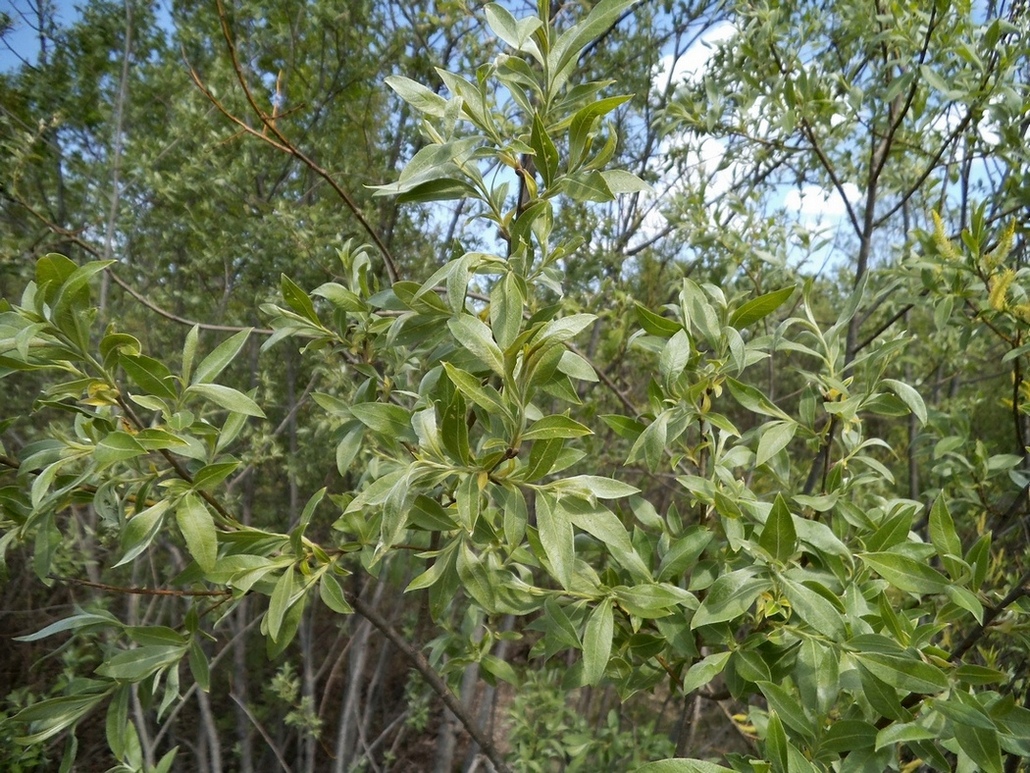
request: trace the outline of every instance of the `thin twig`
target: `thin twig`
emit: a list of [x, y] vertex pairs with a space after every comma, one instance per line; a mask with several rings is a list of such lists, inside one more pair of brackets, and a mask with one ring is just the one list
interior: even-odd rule
[[292, 773], [291, 769], [283, 757], [280, 751], [263, 726], [244, 703], [231, 691], [229, 696], [242, 710], [257, 730], [273, 753], [282, 769], [287, 773]]
[[120, 586], [74, 578], [51, 575], [50, 579], [61, 582], [94, 588], [121, 594], [151, 596], [194, 597], [224, 597], [233, 595], [231, 590], [210, 590], [204, 591], [155, 588], [147, 588], [128, 586]]

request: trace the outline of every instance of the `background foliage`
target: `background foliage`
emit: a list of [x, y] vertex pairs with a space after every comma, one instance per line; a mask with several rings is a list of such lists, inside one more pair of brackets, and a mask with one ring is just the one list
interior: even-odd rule
[[12, 769], [235, 770], [471, 769], [701, 771], [1019, 770], [1030, 750], [1027, 668], [1028, 367], [1028, 17], [1018, 3], [848, 5], [772, 2], [392, 3], [89, 4], [65, 27], [42, 0], [16, 9], [40, 41], [31, 58], [0, 77], [0, 249], [0, 512], [5, 630], [0, 753]]

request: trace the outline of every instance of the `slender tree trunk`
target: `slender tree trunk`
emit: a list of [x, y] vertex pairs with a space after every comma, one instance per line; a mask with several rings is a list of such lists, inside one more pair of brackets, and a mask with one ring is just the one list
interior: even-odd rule
[[[249, 599], [243, 597], [233, 615], [233, 624], [234, 632], [239, 638], [233, 650], [233, 691], [239, 701], [233, 704], [236, 729], [236, 746], [239, 751], [239, 773], [255, 773], [253, 750], [253, 728], [245, 709], [249, 699], [249, 686], [250, 675], [247, 662], [247, 635], [245, 630], [249, 621]], [[248, 490], [253, 487], [248, 481]]]
[[202, 720], [203, 738], [208, 752], [207, 756], [210, 761], [206, 768], [212, 773], [222, 773], [221, 746], [217, 724], [211, 706], [208, 694], [202, 690], [197, 690], [197, 700]]

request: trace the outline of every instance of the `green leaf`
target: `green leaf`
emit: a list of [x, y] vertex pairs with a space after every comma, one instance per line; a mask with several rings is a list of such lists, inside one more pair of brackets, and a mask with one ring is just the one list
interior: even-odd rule
[[609, 190], [616, 195], [641, 192], [646, 193], [653, 193], [653, 188], [634, 173], [624, 170], [603, 170], [601, 174]]
[[564, 439], [560, 438], [547, 440], [541, 439], [533, 442], [528, 461], [523, 476], [524, 481], [531, 482], [544, 477], [549, 474], [564, 446]]
[[673, 613], [677, 607], [684, 606], [695, 608], [698, 602], [688, 591], [670, 584], [649, 584], [641, 583], [631, 586], [616, 586], [613, 591], [620, 606], [633, 616], [648, 619], [661, 618]]
[[420, 112], [438, 118], [443, 118], [447, 104], [446, 99], [430, 89], [415, 81], [403, 76], [392, 75], [385, 78], [385, 83], [407, 103]]
[[122, 651], [109, 658], [95, 670], [98, 675], [125, 682], [139, 682], [158, 671], [178, 663], [186, 653], [186, 646], [160, 645], [147, 645]]
[[949, 719], [954, 723], [996, 732], [997, 726], [978, 704], [975, 698], [964, 696], [957, 692], [948, 699], [938, 699], [930, 701], [932, 708]]
[[127, 684], [118, 688], [109, 705], [106, 720], [106, 736], [109, 747], [117, 759], [124, 758], [128, 736], [127, 729], [130, 725], [128, 718], [128, 708], [131, 691], [131, 686]]
[[504, 364], [502, 352], [492, 337], [492, 332], [488, 326], [477, 317], [467, 314], [461, 314], [448, 320], [448, 326], [456, 341], [474, 355], [487, 367], [498, 375], [504, 376]]
[[814, 630], [833, 640], [842, 640], [846, 635], [844, 619], [838, 610], [822, 595], [800, 583], [796, 583], [786, 577], [780, 577], [780, 583], [784, 595], [791, 604], [793, 611]]
[[507, 273], [503, 280], [496, 283], [491, 291], [490, 314], [492, 332], [501, 349], [507, 349], [515, 340], [519, 334], [522, 323], [522, 314], [525, 302], [519, 282], [513, 273]]
[[857, 662], [857, 667], [860, 678], [862, 691], [861, 695], [871, 705], [873, 709], [885, 718], [907, 722], [912, 719], [912, 714], [902, 707], [895, 688], [876, 676], [860, 662]]
[[859, 557], [864, 563], [897, 588], [911, 593], [928, 594], [944, 592], [949, 583], [948, 579], [931, 567], [910, 557], [890, 552], [880, 552], [878, 553], [859, 553]]
[[962, 557], [962, 546], [943, 495], [938, 495], [932, 506], [929, 518], [929, 530], [931, 540], [937, 550], [938, 555], [942, 558], [946, 555]]
[[328, 608], [337, 613], [346, 615], [353, 613], [353, 609], [346, 599], [341, 586], [337, 579], [330, 569], [322, 575], [319, 584], [319, 592], [322, 600]]
[[134, 356], [123, 354], [118, 360], [131, 380], [148, 394], [175, 401], [179, 397], [172, 385], [174, 378], [168, 368], [162, 363], [152, 358], [142, 355]]
[[789, 727], [808, 738], [815, 738], [815, 728], [806, 715], [797, 697], [787, 690], [780, 686], [768, 681], [757, 682], [759, 688], [768, 701], [770, 709], [774, 710]]
[[494, 655], [487, 654], [482, 657], [480, 661], [480, 665], [487, 675], [500, 679], [518, 688], [521, 682], [515, 669], [506, 661]]
[[285, 274], [280, 275], [280, 289], [284, 300], [291, 309], [299, 315], [316, 325], [321, 325], [319, 319], [309, 296]]
[[755, 464], [760, 466], [766, 463], [787, 446], [794, 437], [798, 424], [792, 421], [774, 421], [763, 425], [757, 450]]
[[[529, 38], [544, 24], [539, 18], [531, 17], [517, 21], [506, 8], [496, 3], [490, 3], [483, 7], [488, 25], [495, 35], [517, 51], [533, 51], [539, 58], [539, 51]], [[526, 46], [528, 40], [532, 45]]]
[[670, 384], [678, 378], [690, 360], [692, 349], [689, 337], [684, 329], [679, 329], [668, 340], [659, 357], [659, 372], [664, 384]]
[[875, 746], [877, 738], [877, 727], [871, 723], [863, 720], [836, 720], [828, 729], [820, 744], [820, 748], [824, 748], [837, 753], [845, 753], [856, 750], [871, 748]]
[[599, 499], [613, 499], [627, 497], [639, 493], [639, 489], [628, 484], [606, 477], [590, 475], [578, 475], [556, 482], [556, 486], [560, 485], [561, 489], [577, 489]]
[[203, 490], [208, 491], [212, 490], [223, 481], [239, 467], [240, 462], [235, 460], [228, 462], [222, 462], [206, 465], [198, 471], [193, 477], [193, 489], [199, 491]]
[[614, 200], [615, 196], [608, 186], [603, 174], [597, 171], [580, 171], [564, 178], [565, 189], [569, 197], [578, 202], [590, 202], [603, 203]]
[[567, 79], [582, 50], [594, 40], [604, 34], [637, 0], [600, 0], [591, 10], [583, 20], [561, 34], [547, 54], [547, 69], [552, 79], [550, 86], [552, 92], [556, 93]]
[[706, 597], [691, 621], [691, 629], [720, 622], [730, 621], [745, 614], [760, 594], [771, 588], [771, 582], [767, 577], [755, 576], [756, 569], [747, 568], [721, 575], [711, 586]]
[[[446, 362], [442, 364], [448, 377], [461, 394], [467, 399], [492, 413], [496, 413], [510, 419], [511, 415], [504, 403], [498, 391], [492, 386], [483, 384], [479, 378]], [[465, 422], [465, 416], [458, 417], [461, 422]]]
[[352, 405], [350, 409], [355, 418], [374, 431], [389, 439], [414, 439], [410, 413], [400, 406], [389, 403], [369, 402]]
[[573, 438], [593, 434], [589, 428], [565, 415], [553, 415], [544, 417], [534, 423], [522, 436], [523, 440], [563, 438]]
[[629, 94], [601, 99], [582, 108], [575, 114], [570, 125], [569, 136], [569, 166], [571, 171], [576, 169], [585, 161], [591, 138], [591, 133], [597, 120], [632, 98]]
[[535, 349], [545, 344], [550, 345], [567, 342], [576, 336], [588, 327], [597, 319], [596, 315], [583, 313], [579, 313], [549, 321], [532, 338], [530, 344]]
[[682, 325], [676, 321], [659, 315], [637, 302], [635, 305], [635, 310], [638, 320], [643, 328], [648, 334], [658, 336], [664, 338], [668, 338], [683, 329]]
[[794, 524], [792, 515], [782, 495], [778, 493], [759, 539], [759, 545], [765, 550], [777, 561], [781, 563], [787, 562], [797, 549], [797, 534]]
[[651, 572], [634, 548], [627, 530], [617, 516], [605, 507], [565, 498], [566, 510], [572, 523], [604, 544], [618, 563], [633, 574], [641, 582], [651, 582]]
[[189, 552], [204, 572], [213, 571], [217, 556], [217, 532], [213, 518], [202, 498], [191, 490], [183, 496], [176, 510], [176, 520], [187, 545]]
[[795, 287], [786, 287], [749, 300], [733, 312], [730, 318], [730, 325], [738, 330], [742, 330], [759, 321], [773, 312], [793, 295]]
[[583, 381], [593, 382], [597, 382], [599, 379], [592, 365], [583, 357], [571, 351], [565, 350], [562, 354], [558, 366], [558, 370], [572, 378]]
[[115, 564], [113, 568], [126, 564], [145, 551], [160, 530], [163, 523], [164, 514], [170, 507], [172, 503], [168, 500], [161, 500], [154, 505], [132, 516], [122, 533], [122, 545], [124, 552], [123, 557]]
[[973, 685], [1000, 684], [1006, 682], [1009, 677], [1005, 672], [992, 668], [971, 664], [964, 664], [956, 668], [954, 672], [955, 677], [965, 684]]
[[14, 641], [32, 642], [66, 631], [74, 631], [87, 626], [93, 626], [108, 627], [113, 626], [118, 627], [122, 624], [116, 617], [107, 612], [82, 612], [51, 624], [34, 633], [26, 635], [13, 637]]
[[574, 534], [569, 514], [552, 495], [542, 492], [537, 497], [537, 516], [540, 542], [556, 578], [566, 590], [571, 583], [572, 571], [575, 559]]
[[94, 451], [94, 458], [99, 466], [105, 467], [120, 461], [124, 461], [141, 455], [147, 452], [143, 445], [139, 443], [133, 435], [122, 431], [116, 431], [107, 434], [97, 445]]
[[957, 606], [970, 612], [979, 624], [983, 623], [984, 610], [983, 606], [975, 594], [974, 594], [966, 588], [959, 585], [949, 585], [946, 589], [946, 593], [950, 600]]
[[642, 452], [650, 472], [656, 472], [661, 464], [666, 448], [668, 436], [668, 428], [670, 420], [670, 411], [666, 410], [656, 416], [654, 420], [639, 435], [630, 451], [628, 461], [632, 462], [638, 460]]
[[613, 603], [610, 598], [606, 598], [597, 605], [588, 618], [583, 637], [583, 684], [590, 686], [598, 685], [603, 675], [610, 656], [614, 630], [613, 613]]
[[937, 732], [917, 723], [899, 723], [895, 722], [879, 731], [876, 736], [875, 745], [876, 750], [913, 741], [933, 739], [937, 737]]
[[413, 579], [405, 589], [405, 593], [432, 587], [455, 568], [458, 549], [463, 540], [457, 539], [452, 541], [441, 550], [430, 567], [424, 572]]
[[195, 637], [190, 643], [188, 655], [188, 661], [191, 673], [198, 687], [205, 692], [209, 692], [210, 688], [210, 664], [202, 648], [200, 639]]
[[28, 735], [15, 738], [17, 742], [24, 745], [41, 743], [75, 724], [81, 719], [95, 709], [116, 688], [112, 687], [104, 692], [84, 695], [63, 696], [41, 700], [21, 710], [9, 720], [15, 723], [32, 723], [32, 732]]
[[533, 117], [530, 143], [535, 153], [536, 165], [541, 174], [545, 186], [550, 187], [558, 172], [559, 156], [557, 149], [548, 134], [538, 112], [534, 112]]
[[482, 558], [472, 551], [467, 541], [463, 541], [457, 555], [456, 567], [463, 588], [483, 609], [489, 613], [495, 612], [497, 603], [496, 590]]
[[906, 405], [911, 411], [919, 419], [920, 423], [925, 425], [927, 420], [927, 411], [923, 399], [915, 389], [906, 383], [892, 379], [883, 379], [882, 383], [893, 391]]
[[764, 737], [764, 754], [773, 773], [790, 773], [788, 751], [789, 745], [783, 723], [776, 711], [769, 710]]
[[265, 419], [265, 414], [254, 400], [236, 389], [217, 384], [194, 384], [187, 388], [185, 394], [193, 394], [208, 400], [225, 409], [233, 412]]
[[191, 383], [207, 383], [212, 381], [233, 361], [245, 345], [252, 330], [248, 328], [235, 334], [220, 344], [200, 362], [193, 375]]
[[788, 422], [793, 422], [790, 416], [777, 407], [759, 389], [742, 383], [728, 376], [726, 382], [732, 395], [740, 405], [750, 411], [782, 420]]
[[803, 704], [816, 716], [828, 714], [837, 700], [840, 688], [839, 659], [837, 649], [818, 641], [811, 637], [805, 637], [798, 651], [794, 672], [794, 676]]
[[634, 769], [634, 773], [735, 773], [732, 769], [705, 761], [683, 758], [676, 758], [651, 762]]
[[683, 679], [682, 692], [686, 695], [708, 684], [723, 671], [732, 653], [728, 652], [722, 652], [709, 655], [691, 665]]
[[292, 566], [284, 571], [277, 581], [272, 592], [265, 621], [269, 638], [274, 641], [278, 638], [287, 612], [295, 601], [296, 585], [295, 573]]
[[978, 767], [978, 769], [989, 773], [1002, 773], [1002, 757], [997, 731], [989, 730], [955, 723], [953, 724], [955, 737], [960, 747]]
[[857, 652], [853, 655], [871, 673], [886, 684], [897, 689], [920, 694], [934, 694], [946, 689], [948, 685], [947, 677], [939, 668], [923, 661], [917, 655], [903, 656], [872, 652]]

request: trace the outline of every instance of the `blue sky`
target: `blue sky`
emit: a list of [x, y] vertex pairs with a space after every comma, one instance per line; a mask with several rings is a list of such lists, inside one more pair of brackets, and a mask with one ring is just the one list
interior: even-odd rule
[[[36, 0], [0, 0], [0, 12], [9, 15], [13, 23], [13, 28], [5, 34], [0, 42], [0, 72], [8, 72], [18, 67], [23, 59], [34, 63], [38, 54], [38, 34], [34, 28], [36, 24], [33, 14]], [[73, 22], [78, 16], [75, 0], [49, 0], [50, 5], [55, 9], [58, 25], [65, 25]]]

